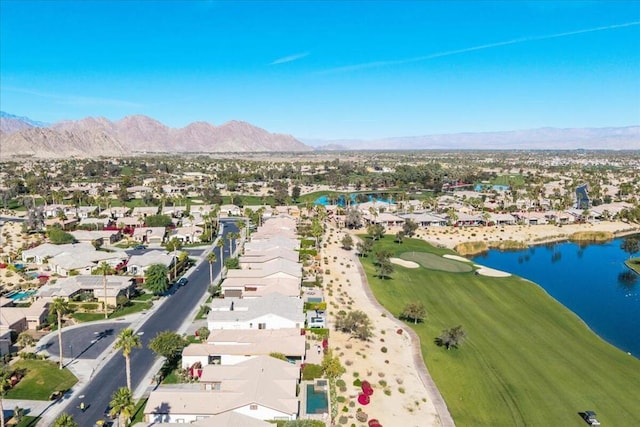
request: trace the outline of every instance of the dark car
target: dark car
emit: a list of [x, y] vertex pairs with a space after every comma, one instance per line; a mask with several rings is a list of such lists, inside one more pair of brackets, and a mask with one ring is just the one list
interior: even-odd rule
[[188, 279], [184, 277], [182, 277], [177, 281], [177, 285], [180, 286], [184, 286], [188, 283]]
[[136, 246], [132, 248], [135, 250], [142, 250], [146, 249], [146, 246], [144, 245], [136, 245]]

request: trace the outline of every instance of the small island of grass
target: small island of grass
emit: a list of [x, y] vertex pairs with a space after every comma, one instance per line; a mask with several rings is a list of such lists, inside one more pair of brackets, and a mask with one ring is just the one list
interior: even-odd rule
[[640, 275], [640, 258], [632, 258], [625, 261], [625, 265], [629, 268], [634, 271], [638, 274]]

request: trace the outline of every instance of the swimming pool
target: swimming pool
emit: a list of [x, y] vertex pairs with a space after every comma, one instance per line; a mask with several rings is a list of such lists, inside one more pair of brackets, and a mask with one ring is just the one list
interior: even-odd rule
[[307, 384], [306, 389], [306, 414], [320, 414], [328, 412], [328, 404], [327, 393], [324, 391], [315, 392], [314, 388], [314, 384]]
[[10, 293], [5, 296], [15, 301], [23, 299], [28, 297], [32, 295], [38, 291], [34, 289], [30, 289], [28, 290], [22, 291], [18, 291], [14, 293]]

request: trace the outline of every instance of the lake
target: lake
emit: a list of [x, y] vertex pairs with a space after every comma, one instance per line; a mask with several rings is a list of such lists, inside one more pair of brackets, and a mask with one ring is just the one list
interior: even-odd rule
[[623, 239], [619, 238], [606, 243], [582, 245], [576, 243], [568, 242], [532, 247], [526, 250], [502, 252], [498, 250], [491, 250], [487, 253], [474, 257], [473, 261], [490, 267], [509, 272], [537, 283], [553, 297], [575, 313], [598, 335], [615, 346], [638, 357], [640, 356], [640, 276], [628, 269], [623, 263], [629, 256], [620, 247]]

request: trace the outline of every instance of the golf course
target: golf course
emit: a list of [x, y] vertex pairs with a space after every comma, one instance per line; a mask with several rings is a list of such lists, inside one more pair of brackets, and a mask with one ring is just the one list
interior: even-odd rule
[[[378, 301], [397, 317], [409, 302], [422, 302], [428, 311], [423, 323], [405, 323], [419, 335], [424, 360], [458, 426], [587, 426], [579, 414], [587, 410], [595, 411], [602, 425], [611, 426], [640, 425], [640, 413], [638, 399], [640, 395], [640, 360], [623, 352], [595, 335], [578, 317], [551, 297], [538, 285], [518, 277], [489, 277], [477, 274], [473, 264], [441, 257], [445, 254], [456, 254], [450, 250], [437, 248], [421, 240], [409, 239], [397, 244], [391, 235], [374, 242], [373, 252], [361, 260], [371, 288]], [[419, 268], [410, 268], [394, 265], [394, 272], [383, 279], [376, 276], [375, 251], [384, 248], [394, 257], [417, 262]], [[447, 349], [436, 345], [435, 339], [445, 330], [459, 325], [466, 331], [466, 339], [456, 348]]]

